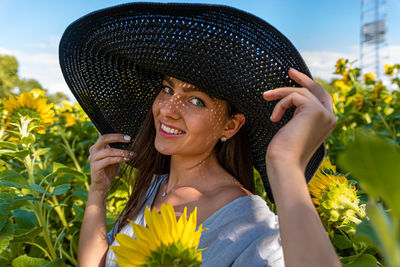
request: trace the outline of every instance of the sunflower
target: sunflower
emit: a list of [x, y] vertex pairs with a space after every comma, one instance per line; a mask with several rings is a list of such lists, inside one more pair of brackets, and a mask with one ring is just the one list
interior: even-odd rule
[[161, 216], [155, 208], [151, 212], [147, 206], [144, 214], [147, 227], [136, 224], [130, 221], [136, 239], [124, 234], [116, 234], [116, 240], [121, 246], [110, 246], [114, 251], [117, 258], [116, 262], [120, 267], [135, 266], [200, 266], [201, 262], [201, 253], [204, 249], [197, 250], [200, 240], [201, 232], [205, 230], [201, 224], [196, 232], [197, 210], [197, 206], [190, 215], [189, 220], [187, 220], [187, 208], [185, 207], [182, 215], [177, 222], [173, 206], [170, 204], [161, 204]]
[[333, 82], [333, 86], [341, 91], [341, 93], [345, 94], [353, 88], [346, 82], [342, 79], [338, 79], [340, 80], [336, 80]]
[[[56, 114], [58, 115], [57, 119], [63, 121], [65, 121], [65, 125], [66, 127], [71, 126], [77, 123], [77, 122], [81, 122], [90, 121], [86, 114], [82, 109], [78, 103], [73, 104], [69, 101], [65, 100], [63, 102], [62, 100], [61, 105], [59, 105], [55, 106]], [[63, 119], [60, 118], [63, 117]]]
[[364, 73], [363, 78], [364, 82], [368, 85], [370, 84], [374, 84], [376, 80], [376, 78], [374, 74], [370, 72], [365, 74]]
[[395, 65], [385, 64], [384, 67], [385, 74], [386, 74], [391, 77], [395, 76], [394, 75]]
[[342, 174], [336, 174], [336, 170], [327, 159], [325, 159], [319, 170], [309, 183], [308, 188], [312, 196], [313, 203], [315, 204], [322, 219], [327, 226], [336, 226], [353, 223], [359, 224], [365, 216], [365, 210], [364, 206], [359, 206], [359, 199], [357, 195], [357, 191], [354, 185], [350, 184], [346, 177]]
[[348, 61], [346, 58], [346, 60], [342, 58], [340, 58], [336, 63], [335, 65], [336, 69], [335, 74], [339, 74], [344, 76], [346, 74], [347, 70], [347, 65]]
[[11, 95], [7, 98], [4, 98], [3, 103], [4, 109], [8, 111], [8, 120], [7, 125], [9, 122], [14, 123], [20, 123], [21, 117], [26, 117], [33, 121], [36, 127], [37, 133], [41, 134], [45, 134], [45, 127], [52, 125], [54, 122], [54, 118], [53, 103], [47, 104], [47, 100], [44, 96], [44, 92], [38, 89], [34, 89], [29, 92], [24, 92], [19, 96], [15, 97]]

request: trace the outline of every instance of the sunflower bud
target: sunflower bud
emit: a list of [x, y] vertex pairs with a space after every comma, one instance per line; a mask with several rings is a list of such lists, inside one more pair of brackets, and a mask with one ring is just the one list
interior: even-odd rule
[[[336, 227], [352, 223], [360, 223], [361, 219], [365, 217], [365, 209], [363, 206], [359, 206], [359, 200], [355, 186], [350, 184], [345, 176], [341, 174], [336, 174], [335, 170], [327, 159], [325, 159], [322, 165], [308, 185], [309, 190], [312, 196], [314, 202], [322, 220], [327, 227]], [[327, 166], [331, 166], [331, 168], [326, 168]]]

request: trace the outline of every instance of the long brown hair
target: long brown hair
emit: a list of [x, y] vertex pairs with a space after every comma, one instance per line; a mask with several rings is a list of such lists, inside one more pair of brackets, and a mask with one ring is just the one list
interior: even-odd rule
[[[159, 153], [154, 146], [154, 142], [156, 134], [152, 109], [150, 108], [137, 135], [134, 142], [130, 148], [135, 154], [134, 158], [130, 161], [119, 177], [120, 179], [128, 169], [129, 171], [128, 177], [133, 188], [127, 204], [117, 220], [119, 232], [129, 219], [136, 215], [139, 212], [146, 200], [145, 196], [152, 183], [155, 174], [158, 180], [162, 174], [168, 174], [170, 170], [170, 156]], [[235, 135], [226, 142], [218, 142], [214, 148], [218, 160], [222, 167], [240, 182], [244, 188], [254, 193], [253, 162], [249, 147], [248, 137], [244, 125]], [[239, 112], [232, 106], [228, 102], [227, 115], [232, 117]], [[118, 181], [118, 178], [114, 183], [114, 187]]]

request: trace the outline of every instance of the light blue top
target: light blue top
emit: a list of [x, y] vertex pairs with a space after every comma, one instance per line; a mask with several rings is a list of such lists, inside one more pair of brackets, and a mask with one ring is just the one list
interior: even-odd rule
[[[251, 267], [266, 266], [284, 266], [283, 253], [282, 249], [277, 216], [269, 209], [265, 201], [259, 195], [250, 195], [237, 198], [215, 212], [203, 222], [203, 228], [209, 229], [202, 232], [199, 248], [208, 248], [202, 252], [203, 267], [223, 267], [227, 266], [240, 267], [247, 266]], [[142, 209], [133, 220], [136, 224], [145, 225], [144, 214], [144, 209], [147, 204], [150, 208], [155, 197], [158, 187], [168, 176], [162, 176], [159, 180], [154, 182], [153, 186], [149, 190], [147, 194], [147, 200]], [[106, 262], [106, 267], [114, 267], [119, 266], [111, 260], [116, 258], [111, 248], [107, 253]], [[129, 223], [122, 228], [120, 232], [133, 237], [135, 236]], [[116, 234], [114, 229], [108, 235], [110, 243], [111, 236]], [[111, 245], [118, 245], [115, 239]]]

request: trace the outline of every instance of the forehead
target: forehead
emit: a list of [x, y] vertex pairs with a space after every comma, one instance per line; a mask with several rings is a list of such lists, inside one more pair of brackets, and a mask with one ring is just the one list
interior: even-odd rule
[[182, 88], [184, 92], [197, 91], [199, 91], [206, 94], [205, 92], [198, 87], [194, 85], [183, 81], [173, 77], [169, 76], [164, 76], [163, 79], [167, 82], [174, 87], [178, 87]]

